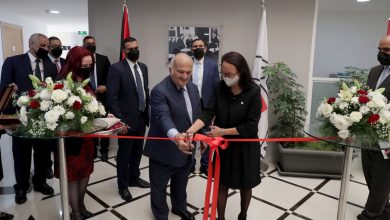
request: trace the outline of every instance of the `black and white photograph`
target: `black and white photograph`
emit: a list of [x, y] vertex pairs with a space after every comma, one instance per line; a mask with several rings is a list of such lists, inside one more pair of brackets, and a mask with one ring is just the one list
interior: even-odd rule
[[218, 63], [219, 58], [220, 44], [220, 32], [218, 27], [204, 27], [182, 26], [168, 26], [168, 39], [169, 43], [168, 60], [170, 60], [176, 53], [180, 52], [184, 52], [191, 56], [193, 56], [191, 49], [191, 44], [194, 39], [200, 39], [204, 40], [207, 44], [207, 49], [206, 56]]

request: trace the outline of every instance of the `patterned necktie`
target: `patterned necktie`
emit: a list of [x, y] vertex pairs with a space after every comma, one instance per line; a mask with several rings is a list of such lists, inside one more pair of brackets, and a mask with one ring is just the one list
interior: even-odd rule
[[180, 90], [183, 94], [185, 101], [187, 112], [190, 118], [191, 122], [193, 122], [192, 113], [192, 107], [190, 98], [187, 90], [183, 88], [180, 89]]
[[200, 62], [196, 61], [195, 64], [194, 72], [193, 76], [193, 80], [192, 80], [194, 84], [198, 85], [199, 74], [200, 68]]
[[90, 84], [93, 91], [95, 91], [97, 89], [97, 85], [95, 77], [95, 73], [93, 72], [94, 73], [90, 75]]
[[57, 59], [55, 59], [54, 62], [56, 65], [57, 69], [57, 73], [59, 73], [61, 69], [60, 65], [59, 64], [59, 60]]
[[40, 61], [40, 59], [36, 59], [35, 62], [36, 62], [35, 71], [34, 73], [36, 77], [42, 81], [41, 73], [39, 65]]
[[140, 73], [138, 71], [137, 64], [135, 64], [134, 67], [134, 73], [136, 81], [136, 83], [138, 98], [139, 109], [142, 113], [144, 111], [146, 106], [145, 103], [144, 91], [143, 90], [142, 81], [140, 75]]

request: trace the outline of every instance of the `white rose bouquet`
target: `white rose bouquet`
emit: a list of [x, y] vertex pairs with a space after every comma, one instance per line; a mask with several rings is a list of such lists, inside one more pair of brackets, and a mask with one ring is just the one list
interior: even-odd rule
[[372, 143], [381, 139], [389, 139], [390, 131], [390, 105], [386, 97], [382, 95], [384, 88], [373, 91], [366, 88], [368, 87], [360, 85], [355, 79], [354, 86], [349, 88], [345, 83], [343, 83], [337, 97], [325, 98], [321, 103], [317, 111], [317, 117], [322, 118], [324, 122], [321, 129], [328, 135], [333, 135], [345, 139], [351, 136], [355, 136], [359, 139], [363, 138], [370, 143]]
[[36, 137], [52, 137], [57, 135], [61, 132], [72, 131], [87, 131], [91, 129], [93, 125], [93, 119], [102, 116], [106, 114], [104, 107], [92, 94], [85, 89], [90, 79], [87, 79], [82, 82], [74, 82], [71, 77], [71, 73], [69, 73], [66, 79], [54, 82], [49, 76], [43, 83], [38, 78], [33, 75], [28, 75], [32, 82], [34, 89], [23, 93], [15, 99], [14, 103], [19, 109], [18, 113], [21, 124], [18, 128], [18, 132], [20, 132], [27, 136]]

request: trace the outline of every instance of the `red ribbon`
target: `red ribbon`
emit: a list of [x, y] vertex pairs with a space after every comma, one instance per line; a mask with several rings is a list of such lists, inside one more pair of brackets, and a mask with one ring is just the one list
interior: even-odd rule
[[[210, 149], [209, 153], [208, 172], [207, 186], [206, 189], [204, 207], [203, 220], [207, 220], [209, 212], [210, 206], [210, 202], [211, 188], [213, 173], [214, 175], [214, 179], [212, 197], [212, 203], [210, 220], [216, 220], [216, 211], [218, 198], [218, 194], [220, 175], [220, 163], [219, 146], [223, 150], [228, 147], [228, 142], [224, 138], [220, 137], [209, 137], [200, 134], [196, 134], [193, 139], [196, 141], [202, 141], [209, 145]], [[215, 171], [213, 167], [212, 156], [215, 151]]]

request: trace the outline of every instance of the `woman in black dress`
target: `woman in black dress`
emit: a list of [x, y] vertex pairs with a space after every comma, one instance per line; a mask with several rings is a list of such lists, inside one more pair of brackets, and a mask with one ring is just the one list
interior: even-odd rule
[[[223, 79], [216, 88], [213, 100], [210, 105], [187, 131], [189, 133], [195, 133], [210, 122], [215, 115], [214, 126], [210, 126], [211, 130], [207, 135], [215, 137], [222, 136], [228, 139], [247, 138], [258, 138], [258, 125], [261, 112], [260, 89], [252, 80], [248, 64], [243, 56], [236, 52], [229, 52], [222, 57], [221, 74]], [[241, 211], [237, 219], [246, 219], [246, 215], [252, 195], [252, 188], [256, 186], [261, 182], [260, 175], [260, 146], [259, 142], [229, 142], [229, 147], [225, 150], [220, 150], [220, 159], [221, 163], [219, 192], [218, 197], [218, 216], [219, 220], [225, 220], [224, 216], [229, 188], [239, 189], [241, 197]]]

